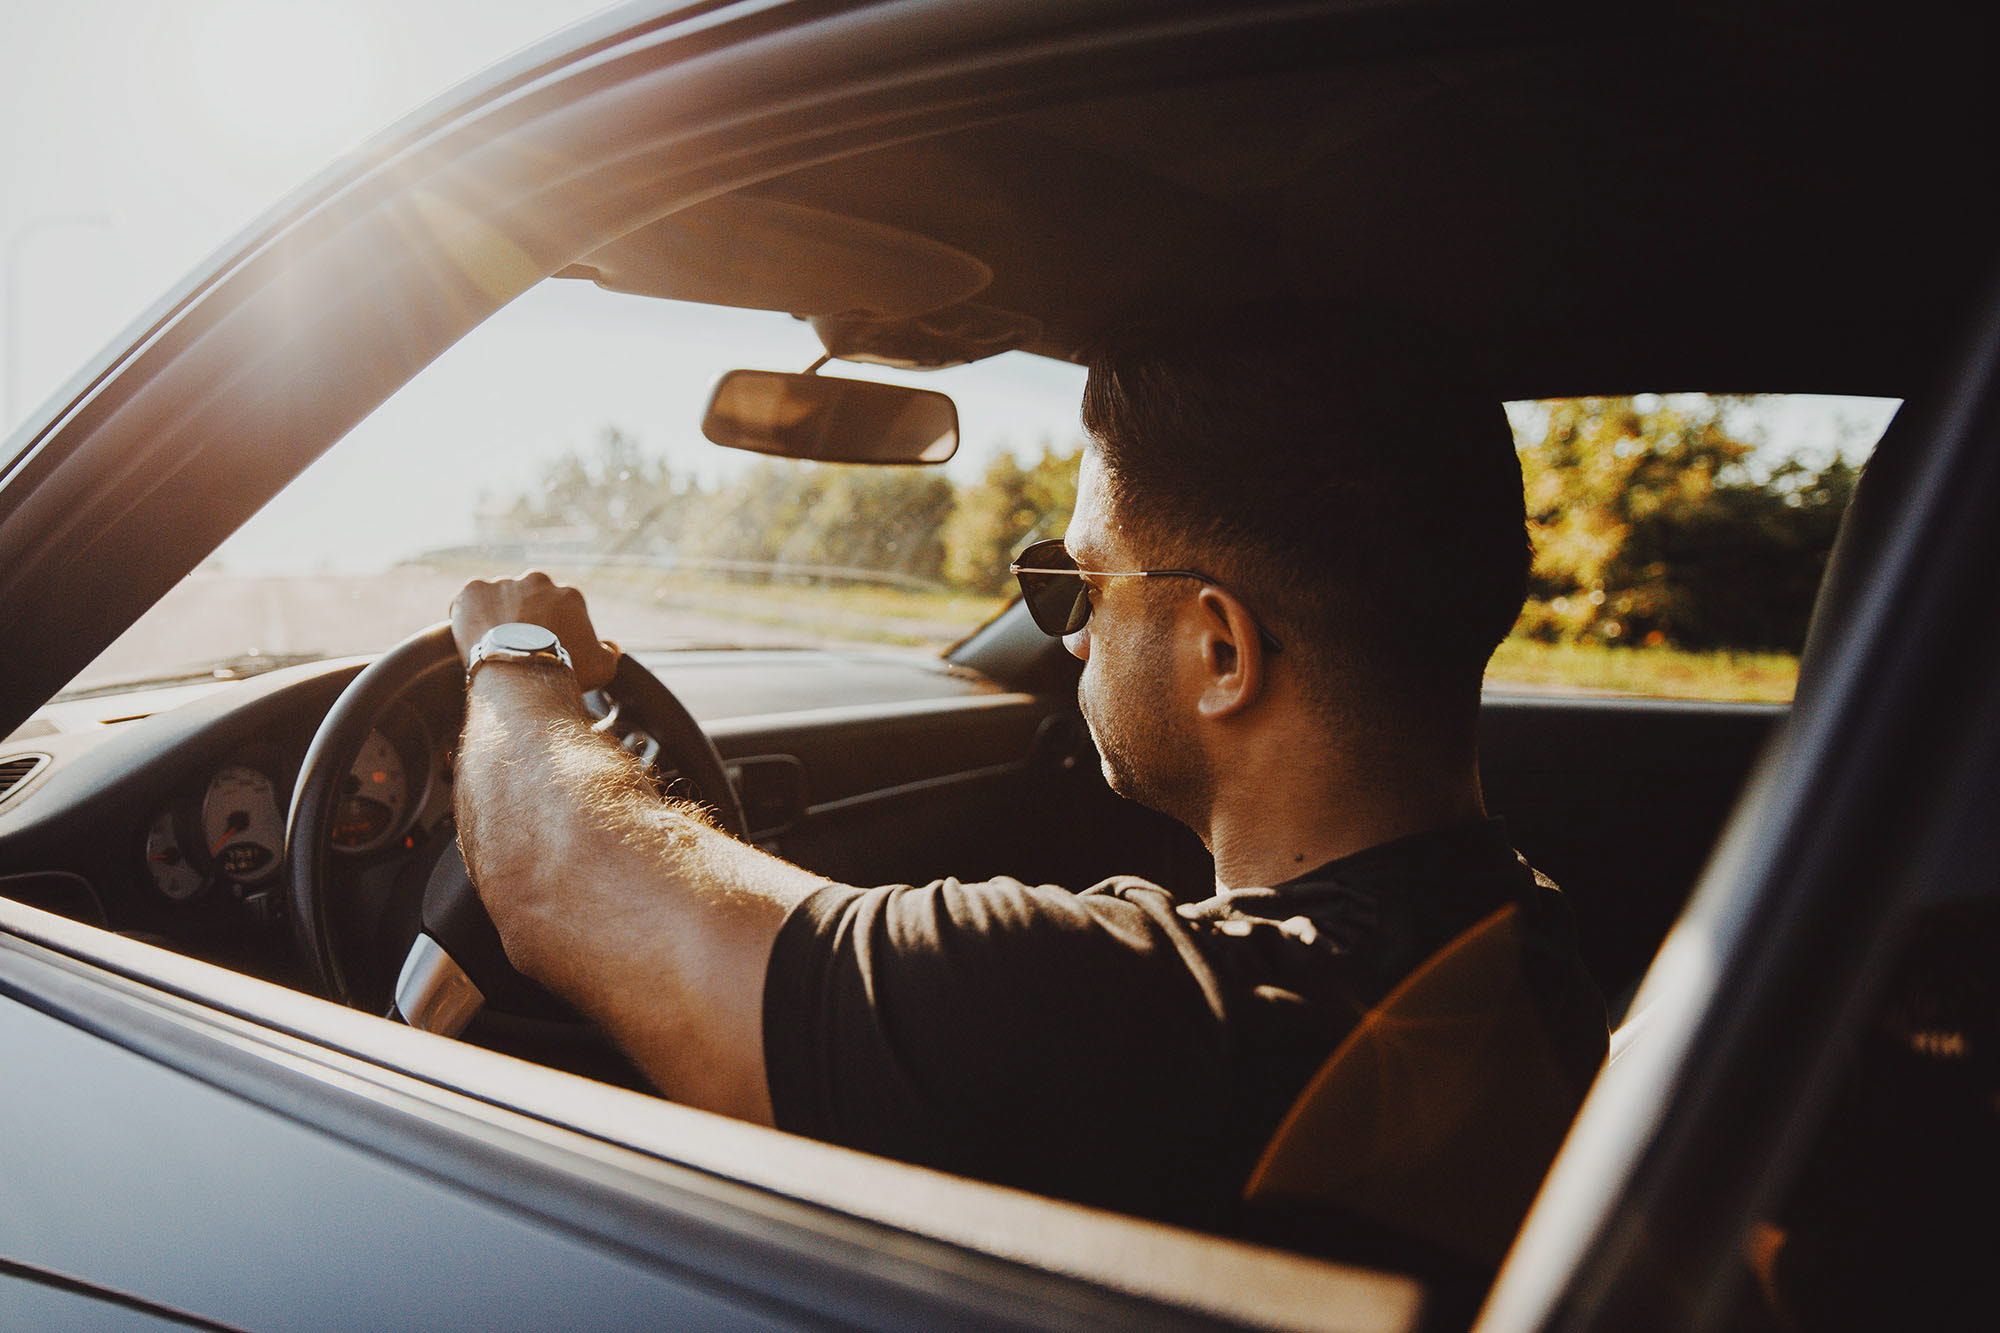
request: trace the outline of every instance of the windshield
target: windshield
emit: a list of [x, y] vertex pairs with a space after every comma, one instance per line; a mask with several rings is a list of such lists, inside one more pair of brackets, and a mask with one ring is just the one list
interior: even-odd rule
[[[544, 282], [465, 338], [308, 469], [72, 682], [67, 697], [198, 677], [230, 678], [317, 658], [373, 653], [442, 618], [463, 582], [539, 568], [586, 591], [599, 630], [631, 650], [832, 648], [936, 655], [980, 626], [1013, 597], [1008, 559], [1031, 539], [1062, 534], [1074, 499], [1083, 370], [1018, 353], [940, 372], [903, 372], [840, 364], [830, 372], [944, 390], [958, 402], [964, 444], [941, 468], [814, 465], [718, 449], [698, 429], [714, 381], [735, 366], [803, 370], [822, 350], [810, 327], [785, 315], [622, 296], [567, 280]], [[1536, 555], [1528, 606], [1487, 673], [1490, 688], [1775, 701], [1790, 698], [1812, 596], [1857, 469], [1896, 406], [1892, 400], [1688, 394], [1509, 403]]]
[[611, 294], [580, 282], [552, 279], [527, 293], [440, 358], [298, 478], [72, 682], [66, 694], [198, 676], [236, 676], [298, 661], [379, 651], [444, 616], [464, 581], [540, 568], [585, 590], [600, 630], [629, 649], [851, 647], [936, 654], [986, 621], [1012, 597], [1009, 556], [1036, 533], [1060, 534], [1073, 497], [1082, 369], [1017, 353], [941, 372], [899, 372], [842, 364], [824, 372], [943, 390], [959, 403], [963, 441], [956, 459], [935, 468], [813, 465], [722, 450], [700, 437], [699, 424], [714, 380], [735, 366], [803, 370], [822, 350], [808, 325], [783, 315]]

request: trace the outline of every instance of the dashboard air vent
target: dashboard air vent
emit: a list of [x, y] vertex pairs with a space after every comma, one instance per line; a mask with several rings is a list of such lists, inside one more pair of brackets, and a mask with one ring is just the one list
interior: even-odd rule
[[50, 762], [50, 755], [36, 753], [10, 756], [0, 760], [0, 803], [4, 803], [11, 795], [18, 791], [45, 765]]

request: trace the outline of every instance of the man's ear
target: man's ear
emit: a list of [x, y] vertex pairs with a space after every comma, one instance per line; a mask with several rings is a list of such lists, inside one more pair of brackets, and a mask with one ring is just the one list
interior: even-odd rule
[[1203, 678], [1196, 711], [1205, 718], [1220, 720], [1243, 711], [1261, 697], [1265, 687], [1265, 650], [1254, 620], [1236, 597], [1211, 585], [1201, 586], [1194, 603], [1197, 639]]

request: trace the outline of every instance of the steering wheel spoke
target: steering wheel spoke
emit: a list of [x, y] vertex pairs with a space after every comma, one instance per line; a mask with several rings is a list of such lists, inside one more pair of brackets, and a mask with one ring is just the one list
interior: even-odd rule
[[397, 979], [392, 1017], [423, 1030], [448, 1036], [457, 1036], [486, 1003], [484, 993], [437, 940], [420, 931], [406, 957]]

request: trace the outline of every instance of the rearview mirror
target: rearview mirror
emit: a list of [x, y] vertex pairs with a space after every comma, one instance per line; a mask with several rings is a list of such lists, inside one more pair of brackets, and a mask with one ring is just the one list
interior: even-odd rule
[[712, 395], [701, 430], [710, 441], [726, 447], [813, 461], [883, 464], [934, 464], [951, 459], [958, 445], [958, 422], [954, 402], [944, 394], [882, 383], [814, 375], [738, 369], [724, 375]]

